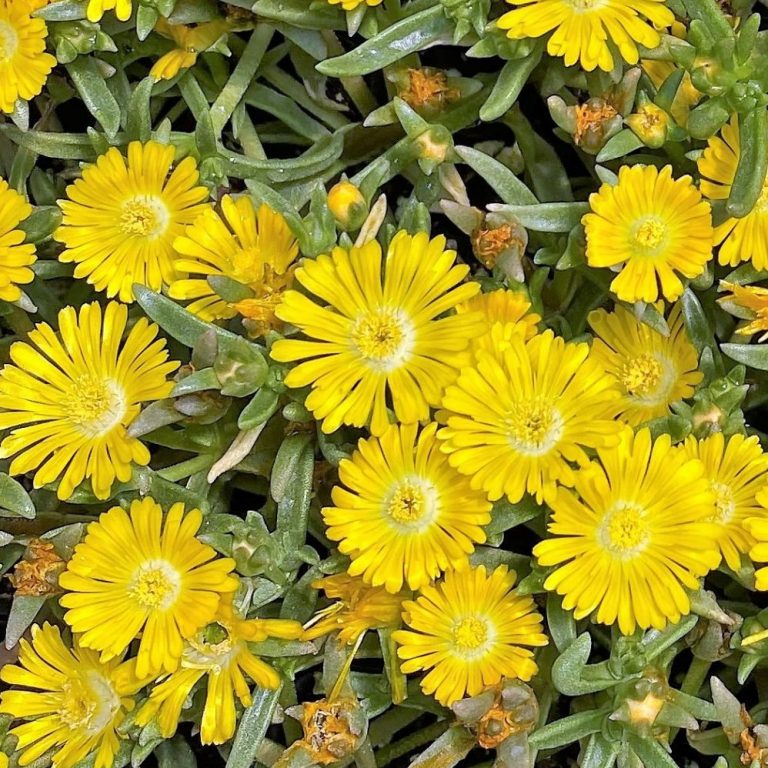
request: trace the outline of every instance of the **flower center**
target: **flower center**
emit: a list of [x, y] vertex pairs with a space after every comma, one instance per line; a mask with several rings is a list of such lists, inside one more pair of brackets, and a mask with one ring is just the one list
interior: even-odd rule
[[110, 681], [95, 671], [91, 670], [81, 677], [70, 678], [62, 685], [62, 697], [58, 714], [61, 721], [72, 730], [83, 730], [92, 737], [101, 733], [113, 720], [120, 707], [120, 699]]
[[232, 659], [238, 655], [242, 645], [233, 639], [230, 625], [219, 622], [213, 622], [205, 627], [186, 643], [182, 656], [181, 666], [186, 668], [203, 669], [217, 671], [227, 667]]
[[472, 616], [461, 619], [456, 623], [453, 629], [453, 641], [458, 652], [462, 655], [469, 657], [475, 656], [481, 654], [488, 642], [489, 634], [488, 621]]
[[122, 421], [126, 413], [125, 394], [116, 382], [109, 379], [99, 379], [86, 375], [74, 380], [72, 389], [64, 403], [66, 417], [88, 436], [93, 437], [104, 434]]
[[169, 213], [163, 201], [158, 197], [151, 195], [137, 195], [123, 202], [120, 215], [120, 229], [127, 235], [151, 238], [156, 238], [166, 232], [170, 218]]
[[620, 504], [606, 514], [598, 529], [598, 536], [604, 547], [621, 558], [630, 558], [644, 550], [650, 539], [648, 528], [641, 509], [634, 505], [628, 504]]
[[232, 273], [235, 280], [248, 285], [261, 282], [263, 275], [263, 261], [257, 248], [243, 248], [236, 251], [231, 257]]
[[437, 495], [434, 487], [418, 478], [407, 478], [395, 486], [385, 503], [385, 515], [401, 527], [409, 530], [426, 528], [435, 517], [437, 512]]
[[651, 354], [644, 354], [626, 361], [618, 371], [618, 379], [629, 396], [645, 397], [655, 393], [661, 381], [664, 371], [663, 365]]
[[655, 255], [667, 238], [667, 226], [663, 221], [655, 217], [649, 217], [644, 219], [638, 224], [634, 230], [633, 237], [636, 248], [642, 255], [651, 256]]
[[355, 321], [351, 333], [352, 342], [357, 351], [361, 355], [371, 368], [385, 372], [400, 366], [404, 361], [410, 350], [413, 335], [411, 325], [402, 312], [385, 308], [381, 308], [361, 317]]
[[593, 9], [598, 6], [602, 5], [602, 0], [569, 0], [572, 7], [577, 11], [589, 11]]
[[7, 22], [0, 20], [0, 63], [4, 63], [10, 61], [15, 54], [18, 48], [19, 38], [17, 33], [13, 26]]
[[711, 517], [711, 521], [723, 524], [730, 522], [736, 510], [736, 505], [732, 489], [727, 484], [719, 482], [712, 482], [711, 489], [716, 498], [716, 513]]
[[142, 607], [148, 609], [166, 610], [174, 604], [180, 590], [180, 577], [171, 564], [163, 560], [153, 560], [145, 563], [139, 568], [129, 586], [128, 591], [131, 597]]
[[515, 404], [507, 417], [507, 428], [510, 441], [512, 445], [518, 452], [528, 455], [541, 455], [549, 452], [561, 437], [563, 432], [563, 420], [559, 413], [549, 402], [535, 401], [528, 401]]

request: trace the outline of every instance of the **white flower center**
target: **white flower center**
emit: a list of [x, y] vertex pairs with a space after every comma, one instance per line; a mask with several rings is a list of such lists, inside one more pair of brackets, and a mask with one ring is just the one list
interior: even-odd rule
[[198, 669], [219, 672], [229, 666], [242, 650], [243, 644], [234, 640], [231, 634], [231, 627], [225, 623], [213, 622], [205, 627], [186, 643], [181, 660], [181, 666], [185, 668]]
[[513, 448], [520, 453], [531, 456], [538, 456], [546, 454], [555, 446], [562, 436], [564, 428], [564, 422], [559, 412], [550, 402], [539, 400], [517, 402], [508, 413], [506, 420], [508, 438]]
[[170, 220], [170, 213], [162, 199], [153, 195], [137, 195], [126, 200], [121, 207], [119, 227], [124, 234], [152, 239], [162, 236], [167, 230]]
[[388, 308], [379, 308], [357, 318], [352, 326], [351, 337], [354, 348], [370, 368], [382, 372], [388, 372], [401, 366], [407, 359], [413, 345], [413, 327], [411, 321], [402, 311]]
[[384, 516], [403, 532], [414, 533], [425, 529], [432, 523], [439, 513], [439, 498], [436, 488], [430, 483], [419, 477], [407, 477], [395, 485], [385, 499], [383, 507]]
[[0, 63], [4, 63], [10, 61], [14, 56], [18, 48], [19, 38], [15, 28], [8, 22], [0, 20]]
[[144, 563], [135, 573], [128, 587], [129, 594], [143, 609], [164, 611], [174, 605], [179, 594], [181, 585], [181, 579], [176, 569], [168, 562], [164, 560], [151, 560]]
[[64, 399], [65, 417], [75, 424], [82, 433], [89, 437], [96, 437], [106, 433], [121, 422], [125, 416], [127, 408], [125, 393], [118, 383], [110, 379], [100, 379], [90, 375], [85, 375], [73, 380], [73, 388]]
[[103, 732], [112, 722], [120, 707], [120, 699], [111, 682], [93, 669], [80, 676], [68, 679], [62, 686], [62, 698], [58, 717], [71, 730], [85, 731], [89, 736], [95, 736]]
[[492, 641], [492, 629], [487, 619], [476, 616], [467, 616], [455, 621], [452, 630], [452, 637], [455, 653], [465, 659], [471, 659], [481, 656], [486, 653]]
[[597, 530], [598, 539], [603, 546], [614, 555], [621, 559], [630, 559], [645, 550], [650, 541], [650, 532], [645, 517], [643, 509], [632, 503], [620, 502], [605, 514]]
[[667, 402], [675, 380], [675, 369], [670, 360], [654, 354], [646, 353], [633, 358], [625, 359], [617, 370], [617, 376], [621, 385], [629, 397], [644, 404], [653, 405]]

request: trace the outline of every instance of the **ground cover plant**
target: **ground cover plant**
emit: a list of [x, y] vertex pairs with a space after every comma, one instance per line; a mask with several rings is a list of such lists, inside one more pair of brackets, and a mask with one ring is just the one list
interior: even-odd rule
[[208, 768], [413, 767], [758, 768], [768, 762], [768, 26], [751, 0], [54, 0], [0, 0], [0, 629], [0, 766]]

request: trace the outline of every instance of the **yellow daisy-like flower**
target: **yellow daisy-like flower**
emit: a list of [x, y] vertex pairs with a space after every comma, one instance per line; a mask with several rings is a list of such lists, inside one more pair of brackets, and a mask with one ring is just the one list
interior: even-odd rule
[[188, 69], [195, 65], [198, 55], [209, 48], [227, 31], [228, 25], [226, 21], [221, 19], [203, 23], [194, 27], [183, 25], [171, 25], [162, 16], [155, 26], [155, 31], [172, 40], [175, 47], [157, 60], [150, 70], [150, 76], [158, 80], [174, 78], [182, 69]]
[[58, 258], [65, 263], [75, 262], [74, 278], [86, 278], [95, 288], [128, 303], [134, 301], [132, 287], [137, 282], [158, 292], [175, 279], [173, 242], [208, 206], [200, 203], [208, 197], [207, 188], [197, 185], [199, 176], [195, 160], [188, 156], [172, 170], [175, 149], [150, 140], [146, 143], [130, 142], [126, 160], [117, 148], [111, 148], [82, 172], [82, 177], [66, 188], [67, 200], [58, 201], [63, 213], [62, 223], [53, 236], [66, 246]]
[[114, 10], [117, 18], [121, 21], [126, 21], [130, 18], [132, 10], [132, 0], [89, 0], [87, 7], [86, 13], [88, 21], [93, 22], [98, 22], [102, 17], [106, 11]]
[[[766, 176], [759, 199], [750, 213], [741, 218], [728, 218], [714, 230], [714, 244], [719, 245], [718, 262], [722, 265], [734, 266], [744, 261], [751, 261], [756, 270], [768, 270], [768, 176]], [[727, 200], [730, 194], [740, 156], [740, 140], [738, 119], [735, 115], [721, 130], [720, 136], [711, 136], [704, 151], [697, 161], [698, 170], [702, 177], [700, 186], [703, 193], [709, 200]]]
[[480, 291], [478, 283], [462, 283], [470, 268], [455, 264], [456, 252], [445, 249], [445, 237], [430, 239], [422, 232], [412, 236], [400, 230], [391, 241], [384, 264], [383, 283], [381, 247], [375, 240], [349, 251], [336, 247], [331, 254], [305, 261], [296, 272], [296, 279], [319, 299], [315, 301], [296, 291], [287, 291], [275, 314], [282, 320], [298, 327], [312, 340], [285, 339], [275, 342], [270, 353], [277, 362], [304, 361], [290, 371], [284, 381], [290, 387], [313, 386], [305, 404], [322, 423], [323, 432], [333, 432], [343, 424], [361, 427], [369, 422], [372, 433], [380, 436], [388, 426], [387, 395], [399, 422], [412, 423], [429, 418], [429, 406], [437, 406], [445, 386], [455, 379], [458, 368], [469, 360], [469, 341], [482, 333], [483, 321], [476, 313], [442, 316]]
[[56, 63], [56, 58], [45, 52], [47, 29], [46, 22], [30, 15], [36, 9], [24, 0], [0, 0], [0, 111], [11, 114], [14, 110], [18, 99], [29, 100], [41, 93], [49, 74]]
[[[95, 752], [94, 768], [111, 768], [119, 743], [117, 729], [134, 706], [132, 696], [147, 682], [134, 675], [134, 661], [122, 662], [119, 657], [106, 662], [100, 661], [98, 654], [81, 646], [75, 637], [72, 649], [63, 642], [59, 629], [46, 623], [42, 626], [33, 625], [30, 642], [22, 638], [18, 665], [5, 665], [0, 672], [0, 679], [15, 687], [0, 694], [0, 712], [16, 719], [29, 721], [10, 729], [10, 734], [18, 739], [17, 750], [22, 753], [18, 763], [24, 767], [37, 760], [51, 748], [56, 748], [51, 761], [53, 768], [70, 768]], [[15, 686], [32, 689], [18, 691]]]
[[36, 251], [34, 244], [24, 244], [26, 234], [16, 226], [32, 214], [32, 207], [23, 197], [9, 187], [6, 181], [0, 178], [0, 300], [12, 302], [18, 300], [21, 296], [19, 285], [28, 284], [34, 280], [34, 272], [29, 268], [36, 260]]
[[207, 677], [207, 692], [202, 716], [200, 737], [203, 744], [222, 744], [233, 737], [236, 727], [235, 695], [244, 707], [249, 707], [253, 702], [246, 676], [262, 688], [274, 690], [280, 685], [280, 678], [275, 670], [252, 653], [247, 643], [264, 641], [269, 638], [297, 639], [303, 630], [298, 622], [278, 619], [243, 619], [235, 612], [230, 595], [222, 598], [218, 611], [212, 622], [201, 629], [185, 643], [179, 668], [163, 681], [154, 686], [149, 699], [137, 714], [136, 723], [143, 726], [156, 721], [163, 737], [170, 738], [176, 731], [184, 706], [196, 684]]
[[141, 317], [133, 326], [123, 343], [128, 314], [125, 306], [111, 301], [104, 310], [96, 303], [81, 306], [79, 312], [67, 306], [58, 314], [59, 334], [46, 323], [38, 323], [25, 342], [15, 342], [10, 349], [11, 362], [0, 369], [0, 429], [10, 429], [11, 433], [0, 443], [0, 458], [14, 457], [9, 472], [14, 475], [36, 470], [33, 484], [37, 487], [60, 480], [57, 493], [60, 499], [66, 500], [84, 479], [89, 479], [97, 499], [107, 499], [115, 479], [123, 483], [130, 479], [132, 463], [147, 465], [150, 458], [149, 450], [138, 440], [127, 435], [127, 428], [139, 413], [141, 403], [166, 398], [174, 385], [166, 377], [178, 367], [177, 361], [169, 361], [164, 339], [157, 339], [158, 327]]
[[672, 179], [672, 166], [666, 166], [659, 171], [655, 166], [621, 166], [616, 186], [604, 184], [589, 199], [591, 211], [582, 218], [586, 233], [586, 255], [589, 266], [621, 268], [609, 287], [621, 300], [655, 302], [660, 294], [672, 302], [681, 296], [684, 287], [678, 273], [687, 278], [694, 278], [702, 274], [712, 256], [713, 232], [710, 207], [693, 184], [690, 175]]
[[482, 335], [473, 345], [475, 349], [481, 348], [490, 351], [498, 347], [491, 337], [493, 329], [496, 324], [501, 324], [509, 327], [509, 332], [519, 333], [526, 341], [536, 335], [541, 318], [536, 312], [530, 312], [531, 304], [527, 297], [523, 293], [502, 289], [480, 294], [456, 307], [456, 313], [479, 312], [485, 324], [485, 329]]
[[[638, 320], [632, 312], [618, 305], [612, 313], [601, 309], [591, 312], [588, 319], [595, 335], [592, 347], [592, 355], [605, 371], [615, 378], [621, 393], [620, 418], [633, 426], [671, 414], [670, 405], [693, 396], [695, 388], [703, 379], [703, 374], [698, 371], [698, 353], [688, 338], [679, 304], [675, 304], [668, 318], [669, 336], [663, 334]], [[663, 306], [659, 303], [658, 309], [663, 312]]]
[[688, 590], [698, 589], [700, 577], [719, 564], [718, 527], [711, 520], [716, 514], [715, 501], [702, 461], [690, 458], [683, 449], [672, 447], [669, 435], [662, 435], [653, 443], [649, 429], [641, 429], [636, 435], [626, 428], [617, 447], [597, 449], [599, 459], [575, 474], [575, 492], [561, 487], [549, 502], [553, 512], [548, 528], [552, 537], [538, 543], [533, 551], [541, 567], [557, 566], [543, 586], [563, 596], [563, 607], [579, 619], [594, 613], [597, 622], [610, 625], [617, 622], [621, 633], [632, 634], [636, 627], [662, 629], [668, 622], [675, 623], [691, 610]]
[[228, 558], [217, 558], [215, 551], [194, 537], [203, 521], [201, 511], [194, 509], [185, 514], [183, 503], [173, 504], [163, 522], [163, 510], [151, 497], [131, 502], [130, 513], [115, 506], [88, 526], [86, 538], [77, 547], [58, 583], [68, 592], [59, 601], [67, 610], [65, 619], [75, 632], [81, 633], [80, 644], [99, 651], [104, 661], [122, 654], [136, 637], [142, 635], [137, 657], [137, 674], [142, 677], [148, 674], [175, 671], [184, 649], [183, 639], [191, 637], [214, 618], [219, 607], [220, 593], [234, 592], [239, 582], [230, 574], [235, 562]]
[[717, 542], [724, 559], [729, 568], [736, 571], [740, 566], [740, 556], [756, 543], [744, 526], [744, 520], [764, 513], [756, 498], [759, 492], [768, 488], [768, 456], [763, 452], [758, 436], [747, 437], [737, 433], [726, 441], [722, 433], [716, 433], [700, 441], [689, 435], [684, 445], [685, 453], [691, 458], [700, 459], [704, 464], [706, 478], [715, 497], [716, 513], [712, 520], [718, 524], [720, 532]]
[[717, 300], [722, 304], [732, 313], [743, 319], [749, 319], [748, 323], [737, 330], [743, 335], [760, 333], [759, 342], [765, 341], [768, 337], [768, 289], [757, 286], [744, 286], [724, 281], [720, 281], [721, 290], [730, 291], [730, 295], [725, 295]]
[[352, 558], [349, 575], [360, 576], [375, 587], [383, 585], [390, 593], [397, 593], [406, 582], [411, 589], [419, 589], [446, 569], [464, 567], [475, 544], [486, 541], [482, 526], [490, 522], [491, 505], [482, 493], [473, 490], [468, 480], [451, 467], [435, 436], [437, 425], [431, 422], [417, 437], [417, 425], [391, 425], [380, 438], [361, 439], [351, 459], [342, 460], [339, 467], [339, 479], [346, 487], [335, 486], [331, 492], [335, 506], [322, 509], [329, 539], [340, 542], [339, 550]]
[[459, 572], [449, 571], [442, 582], [425, 587], [415, 601], [407, 601], [404, 605], [403, 619], [410, 629], [397, 631], [392, 635], [399, 646], [398, 651], [403, 673], [429, 670], [421, 682], [421, 689], [446, 707], [466, 695], [473, 696], [498, 683], [505, 677], [528, 681], [539, 671], [529, 647], [545, 646], [548, 641], [542, 630], [542, 620], [530, 595], [518, 595], [513, 589], [516, 573], [501, 565], [488, 575], [483, 565]]
[[658, 30], [669, 27], [675, 19], [672, 11], [667, 8], [663, 0], [507, 0], [518, 7], [499, 18], [497, 24], [512, 39], [537, 38], [552, 32], [547, 44], [547, 51], [550, 55], [563, 57], [566, 67], [579, 62], [585, 70], [591, 71], [598, 67], [608, 73], [614, 68], [614, 53], [616, 49], [624, 61], [635, 65], [639, 59], [638, 44], [648, 48], [655, 48], [660, 44], [661, 38]]
[[[292, 285], [294, 269], [293, 263], [298, 254], [298, 243], [283, 217], [265, 204], [260, 205], [257, 212], [249, 195], [235, 198], [224, 196], [221, 201], [221, 214], [208, 209], [173, 243], [178, 256], [175, 265], [179, 273], [189, 273], [193, 277], [176, 279], [171, 285], [168, 294], [174, 299], [193, 300], [186, 308], [207, 321], [232, 318], [239, 313], [263, 323], [265, 331], [276, 324], [275, 311], [285, 290]], [[233, 304], [219, 297], [206, 279], [211, 276], [225, 276], [249, 288], [255, 296]]]
[[613, 419], [618, 409], [619, 394], [614, 382], [590, 355], [588, 344], [567, 344], [548, 330], [526, 342], [518, 335], [511, 336], [503, 350], [496, 354], [479, 351], [477, 364], [462, 370], [457, 382], [447, 388], [438, 417], [446, 425], [438, 434], [451, 465], [470, 477], [471, 487], [485, 490], [492, 501], [506, 494], [511, 503], [517, 503], [527, 490], [540, 501], [553, 491], [556, 483], [572, 485], [575, 479], [571, 461], [583, 465], [589, 461], [585, 450], [615, 443], [619, 426]]
[[[744, 524], [747, 533], [753, 538], [754, 543], [749, 552], [750, 559], [755, 563], [768, 563], [768, 489], [764, 488], [756, 493], [756, 501], [760, 508], [758, 515], [745, 519]], [[768, 590], [768, 566], [756, 569], [755, 575], [756, 589], [763, 591]], [[768, 631], [761, 632], [758, 636], [751, 638], [751, 642], [756, 642], [768, 635]]]
[[339, 641], [352, 646], [369, 629], [393, 628], [399, 625], [402, 601], [405, 597], [404, 593], [390, 594], [384, 587], [371, 587], [360, 578], [341, 573], [318, 580], [312, 584], [313, 588], [323, 590], [328, 598], [335, 601], [327, 607], [320, 610], [304, 627], [302, 639], [313, 640], [338, 631]]

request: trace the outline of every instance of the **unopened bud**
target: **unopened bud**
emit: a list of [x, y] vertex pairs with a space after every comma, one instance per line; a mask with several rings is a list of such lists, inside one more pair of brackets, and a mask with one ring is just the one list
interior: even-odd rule
[[327, 197], [327, 202], [329, 209], [339, 225], [343, 230], [350, 231], [360, 229], [368, 214], [368, 206], [362, 194], [357, 186], [346, 180], [342, 180], [333, 186], [329, 191]]
[[626, 118], [625, 122], [644, 144], [651, 148], [659, 148], [666, 142], [670, 124], [670, 115], [651, 101], [638, 107], [637, 111]]

